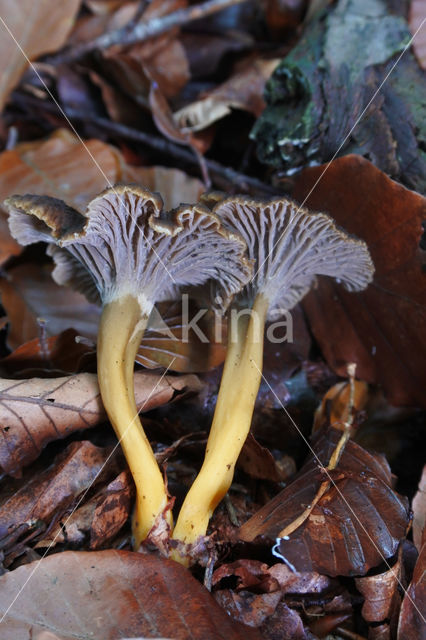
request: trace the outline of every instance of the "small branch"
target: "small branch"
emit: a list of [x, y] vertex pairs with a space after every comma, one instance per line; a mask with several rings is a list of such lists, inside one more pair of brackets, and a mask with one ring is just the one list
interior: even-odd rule
[[[149, 134], [106, 119], [85, 114], [72, 110], [67, 110], [66, 114], [70, 119], [84, 122], [97, 127], [110, 135], [141, 143], [165, 155], [183, 162], [187, 165], [199, 167], [197, 159], [191, 151], [159, 136]], [[279, 190], [253, 177], [242, 174], [213, 160], [205, 158], [205, 163], [213, 182], [217, 187], [226, 191], [237, 188], [238, 192], [261, 196], [279, 196]]]
[[128, 24], [122, 27], [103, 34], [93, 40], [65, 50], [44, 60], [50, 64], [61, 64], [75, 62], [95, 50], [103, 50], [115, 45], [129, 45], [145, 41], [161, 34], [175, 27], [181, 26], [190, 22], [210, 15], [247, 0], [207, 0], [206, 2], [183, 9], [161, 16], [154, 17], [146, 22], [135, 22], [130, 29]]

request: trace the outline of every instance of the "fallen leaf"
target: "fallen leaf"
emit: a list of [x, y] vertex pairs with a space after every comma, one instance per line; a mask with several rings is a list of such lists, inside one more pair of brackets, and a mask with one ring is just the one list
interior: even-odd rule
[[[72, 376], [57, 378], [18, 380], [10, 380], [0, 379], [0, 429], [2, 437], [0, 444], [0, 465], [4, 473], [18, 477], [23, 466], [27, 465], [38, 457], [43, 448], [50, 442], [63, 438], [78, 430], [92, 427], [107, 419], [101, 400], [96, 374], [82, 373]], [[162, 405], [187, 392], [200, 390], [200, 383], [196, 376], [190, 375], [178, 377], [166, 376], [151, 372], [135, 372], [135, 399], [140, 411], [146, 411]]]
[[288, 456], [283, 457], [280, 461], [276, 461], [271, 452], [257, 441], [251, 433], [249, 433], [237, 461], [237, 467], [253, 478], [265, 480], [273, 482], [280, 482], [287, 479], [296, 472], [296, 466], [294, 460]]
[[311, 209], [327, 212], [344, 228], [367, 242], [376, 269], [373, 283], [363, 292], [348, 294], [338, 284], [324, 279], [305, 297], [303, 305], [308, 315], [310, 326], [329, 365], [340, 375], [345, 376], [347, 363], [357, 363], [357, 376], [370, 383], [378, 383], [383, 387], [390, 403], [398, 405], [425, 406], [426, 353], [423, 337], [426, 332], [426, 273], [422, 270], [423, 254], [419, 246], [422, 230], [422, 223], [426, 218], [426, 198], [396, 183], [360, 156], [351, 155], [334, 160], [331, 164], [304, 170], [296, 180], [293, 196]]
[[[334, 483], [314, 507], [306, 520], [287, 539], [280, 537], [280, 532], [297, 518], [311, 502], [324, 478], [319, 469], [317, 459], [312, 457], [302, 468], [295, 480], [263, 507], [239, 529], [241, 540], [252, 542], [258, 536], [276, 542], [272, 553], [297, 572], [313, 571], [330, 576], [343, 575], [363, 575], [371, 568], [395, 554], [400, 541], [405, 535], [409, 515], [407, 501], [392, 490], [390, 469], [383, 458], [371, 454], [350, 440], [341, 456], [338, 466], [331, 474]], [[331, 429], [330, 432], [317, 434], [313, 442], [313, 449], [323, 465], [327, 465], [341, 433]]]
[[426, 569], [426, 535], [423, 538], [423, 545], [416, 563], [411, 583], [404, 595], [400, 612], [397, 636], [398, 640], [418, 640], [424, 637], [426, 610], [426, 583], [425, 579]]
[[377, 624], [392, 620], [396, 621], [400, 605], [401, 599], [398, 588], [401, 581], [401, 555], [400, 553], [398, 559], [394, 566], [393, 566], [386, 571], [377, 575], [361, 577], [355, 579], [355, 585], [358, 590], [364, 597], [364, 602], [361, 612], [365, 621], [370, 624]]
[[87, 362], [90, 357], [94, 355], [94, 344], [90, 346], [80, 341], [76, 341], [78, 334], [72, 329], [68, 329], [56, 336], [47, 337], [43, 335], [23, 344], [10, 354], [0, 360], [0, 368], [2, 377], [13, 377], [20, 378], [41, 377], [54, 374], [61, 375], [80, 372], [83, 361]]
[[413, 519], [413, 523], [412, 527], [413, 531], [413, 541], [419, 553], [420, 553], [422, 544], [422, 538], [424, 534], [426, 522], [426, 464], [423, 468], [422, 475], [418, 486], [418, 490], [415, 495], [412, 502]]
[[121, 473], [95, 495], [72, 512], [65, 521], [49, 531], [49, 535], [38, 541], [34, 548], [52, 547], [60, 543], [75, 544], [83, 543], [89, 533], [90, 535], [90, 549], [99, 549], [115, 536], [128, 520], [131, 511], [134, 486], [130, 472], [126, 470]]
[[237, 592], [227, 589], [214, 592], [215, 600], [235, 619], [242, 623], [251, 627], [260, 627], [265, 620], [273, 615], [279, 602], [280, 602], [282, 595], [280, 590], [270, 593], [255, 594], [244, 590]]
[[247, 111], [258, 117], [264, 109], [263, 93], [266, 80], [270, 77], [279, 60], [250, 59], [233, 75], [224, 83], [211, 91], [195, 102], [189, 104], [173, 114], [173, 118], [180, 130], [184, 132], [195, 132], [203, 130], [218, 120], [231, 113], [232, 108]]
[[[33, 522], [39, 520], [49, 525], [54, 515], [62, 515], [81, 493], [94, 483], [100, 479], [99, 475], [110, 455], [110, 449], [96, 447], [90, 441], [72, 442], [56, 459], [49, 468], [35, 476], [1, 504], [0, 511], [0, 539], [11, 535], [15, 529], [24, 524], [30, 527]], [[114, 468], [111, 463], [107, 470], [110, 474]]]
[[225, 360], [226, 350], [227, 324], [225, 318], [218, 315], [193, 301], [183, 298], [176, 300], [157, 303], [154, 311], [151, 315], [149, 323], [136, 357], [137, 362], [148, 368], [157, 368], [161, 366], [182, 373], [208, 371], [220, 365]]
[[0, 110], [2, 110], [10, 91], [17, 83], [29, 60], [33, 60], [42, 54], [55, 51], [63, 45], [71, 29], [80, 5], [81, 0], [65, 0], [52, 6], [40, 0], [22, 0], [18, 3], [11, 3], [7, 0], [0, 0], [0, 13], [2, 20], [0, 44]]
[[[144, 636], [172, 638], [178, 640], [261, 640], [259, 633], [232, 620], [216, 603], [208, 591], [193, 578], [188, 570], [177, 563], [153, 556], [123, 551], [108, 550], [95, 552], [65, 552], [44, 558], [38, 563], [28, 564], [0, 577], [0, 611], [5, 614], [2, 624], [2, 640], [11, 640], [51, 629], [66, 640], [112, 640]], [[11, 604], [19, 592], [19, 600]]]
[[426, 70], [426, 37], [424, 28], [426, 17], [426, 10], [424, 0], [411, 0], [409, 12], [409, 25], [412, 35], [415, 36], [412, 43], [413, 50], [421, 67]]
[[100, 307], [87, 301], [84, 295], [68, 287], [62, 287], [55, 283], [51, 276], [52, 265], [40, 265], [32, 263], [25, 263], [11, 269], [7, 273], [7, 277], [0, 279], [0, 290], [3, 306], [8, 316], [9, 326], [7, 341], [10, 348], [14, 349], [29, 341], [39, 337], [41, 332], [41, 324], [46, 336], [56, 335], [69, 328], [73, 328], [77, 333], [95, 342], [100, 314]]

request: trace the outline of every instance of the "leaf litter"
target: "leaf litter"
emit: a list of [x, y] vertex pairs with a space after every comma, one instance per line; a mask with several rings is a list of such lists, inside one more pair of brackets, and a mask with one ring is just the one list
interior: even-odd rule
[[[287, 192], [314, 210], [328, 212], [343, 227], [368, 242], [377, 271], [372, 287], [354, 297], [322, 279], [293, 315], [294, 343], [265, 344], [264, 375], [249, 437], [239, 459], [230, 492], [211, 520], [208, 536], [200, 542], [192, 572], [160, 556], [168, 550], [167, 531], [159, 527], [143, 554], [132, 553], [130, 523], [134, 499], [134, 484], [107, 421], [97, 390], [95, 350], [99, 309], [74, 292], [55, 285], [43, 246], [24, 250], [10, 237], [5, 210], [0, 211], [0, 244], [2, 316], [0, 454], [3, 473], [0, 489], [1, 605], [4, 614], [18, 590], [31, 578], [1, 624], [5, 639], [29, 633], [40, 640], [77, 637], [262, 638], [420, 638], [424, 613], [424, 529], [422, 484], [413, 502], [423, 463], [419, 446], [424, 418], [424, 242], [425, 198], [419, 193], [424, 174], [421, 82], [414, 56], [406, 55], [372, 110], [337, 159], [327, 164], [346, 129], [394, 61], [408, 27], [404, 13], [383, 0], [373, 4], [387, 38], [385, 55], [375, 50], [370, 67], [345, 68], [344, 54], [373, 22], [363, 24], [364, 2], [354, 19], [353, 2], [265, 2], [262, 8], [229, 0], [227, 10], [160, 31], [165, 19], [200, 7], [182, 1], [142, 3], [89, 0], [68, 3], [47, 17], [42, 3], [36, 2], [23, 35], [25, 9], [0, 6], [6, 24], [13, 14], [15, 33], [43, 81], [76, 126], [86, 145], [69, 128], [34, 70], [15, 51], [3, 75], [0, 174], [0, 200], [16, 192], [56, 196], [83, 212], [86, 203], [111, 183], [136, 182], [161, 194], [168, 208], [197, 201], [208, 183], [231, 194], [245, 191], [256, 197]], [[187, 344], [178, 300], [157, 305], [165, 325], [153, 322], [138, 352], [135, 390], [147, 416], [144, 422], [178, 509], [200, 466], [226, 351], [226, 319], [217, 338], [212, 315], [203, 319], [202, 328], [212, 339], [207, 346], [193, 333]], [[278, 114], [292, 136], [279, 142], [280, 162], [268, 167], [259, 162], [267, 148], [258, 133], [270, 115]], [[319, 125], [309, 140], [300, 135], [300, 111]], [[411, 31], [418, 29], [422, 4], [412, 0], [409, 13]], [[349, 422], [352, 431], [336, 466], [331, 461]], [[347, 72], [350, 103], [336, 89], [336, 78]], [[138, 29], [160, 24], [154, 37], [131, 40]], [[356, 17], [361, 31], [352, 30], [344, 48], [336, 43]], [[355, 361], [357, 380], [347, 381], [347, 364]], [[413, 48], [422, 65], [422, 37]], [[0, 44], [11, 50], [10, 37], [1, 33]], [[104, 44], [95, 53], [90, 47], [104, 37]], [[194, 316], [200, 300], [191, 300]], [[414, 513], [412, 533], [409, 503]]]

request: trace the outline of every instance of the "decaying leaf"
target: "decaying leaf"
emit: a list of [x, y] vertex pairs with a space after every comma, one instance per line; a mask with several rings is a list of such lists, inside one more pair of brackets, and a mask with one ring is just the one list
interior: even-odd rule
[[28, 63], [26, 57], [33, 60], [43, 53], [51, 52], [62, 46], [73, 25], [73, 21], [79, 8], [81, 0], [65, 0], [52, 6], [45, 2], [29, 0], [22, 0], [17, 3], [12, 3], [7, 0], [0, 0], [0, 14], [2, 19], [0, 45], [0, 109], [2, 109], [10, 91], [17, 83]]
[[194, 132], [202, 130], [229, 114], [233, 108], [251, 112], [258, 117], [264, 108], [263, 93], [265, 83], [278, 63], [279, 59], [267, 60], [251, 60], [233, 75], [224, 83], [196, 101], [184, 107], [172, 115], [180, 130]]
[[127, 469], [121, 473], [89, 500], [85, 501], [62, 522], [57, 527], [50, 530], [49, 535], [38, 541], [35, 547], [52, 547], [63, 542], [78, 544], [83, 542], [86, 536], [90, 533], [90, 549], [99, 549], [115, 536], [128, 519], [131, 511], [134, 486], [130, 473]]
[[304, 170], [296, 180], [293, 196], [311, 209], [325, 211], [347, 230], [366, 241], [376, 269], [373, 283], [365, 290], [351, 297], [329, 280], [324, 280], [305, 297], [303, 305], [308, 315], [311, 328], [328, 363], [340, 375], [345, 376], [347, 363], [357, 363], [357, 377], [371, 383], [379, 383], [384, 389], [390, 403], [400, 405], [425, 406], [424, 381], [426, 377], [426, 354], [423, 337], [426, 331], [426, 275], [422, 268], [424, 252], [420, 249], [423, 222], [426, 218], [426, 198], [396, 183], [362, 157], [352, 155], [334, 160], [331, 164]]
[[[0, 379], [0, 429], [2, 437], [0, 443], [0, 464], [3, 472], [13, 476], [19, 476], [23, 467], [37, 458], [43, 448], [51, 441], [63, 438], [75, 431], [92, 427], [106, 419], [101, 399], [96, 374], [83, 373], [77, 375], [59, 378], [20, 380], [10, 380]], [[200, 390], [200, 384], [196, 376], [190, 375], [178, 377], [166, 376], [151, 372], [135, 372], [135, 399], [140, 410], [145, 411], [169, 402], [176, 396], [186, 392]]]
[[[35, 572], [33, 564], [25, 565], [0, 578], [0, 612], [4, 614], [22, 588], [19, 598], [8, 611], [2, 623], [2, 640], [13, 640], [43, 631], [53, 631], [65, 640], [116, 640], [120, 638], [163, 637], [177, 640], [261, 640], [259, 633], [232, 620], [216, 603], [208, 591], [193, 578], [188, 570], [176, 563], [153, 556], [123, 551], [108, 550], [96, 552], [65, 552], [42, 559]], [[25, 585], [32, 574], [30, 589]]]
[[422, 476], [419, 483], [417, 492], [412, 501], [413, 519], [413, 523], [412, 527], [413, 531], [413, 540], [419, 554], [422, 546], [422, 539], [426, 523], [426, 464], [423, 468]]
[[411, 582], [404, 596], [400, 613], [397, 636], [398, 640], [418, 640], [424, 636], [426, 613], [426, 582], [425, 578], [426, 572], [426, 535], [423, 538], [423, 545], [418, 557]]
[[[407, 501], [392, 490], [390, 469], [383, 457], [372, 455], [353, 442], [349, 441], [335, 470], [331, 473], [332, 485], [312, 510], [309, 516], [290, 536], [280, 537], [280, 532], [303, 512], [316, 495], [318, 487], [325, 478], [318, 465], [318, 460], [312, 457], [302, 468], [295, 480], [263, 507], [239, 529], [241, 540], [254, 541], [258, 536], [271, 541], [276, 540], [273, 553], [296, 571], [316, 571], [330, 576], [341, 575], [363, 575], [371, 568], [395, 554], [400, 540], [404, 537], [409, 515]], [[313, 449], [323, 465], [327, 465], [341, 433], [331, 429], [330, 432], [317, 434], [313, 442]]]
[[274, 482], [279, 482], [287, 479], [296, 472], [296, 466], [294, 460], [288, 456], [284, 456], [281, 460], [277, 461], [269, 450], [258, 442], [250, 432], [245, 442], [237, 462], [237, 467], [253, 478], [267, 480]]
[[365, 598], [361, 613], [365, 621], [370, 624], [387, 623], [391, 620], [393, 624], [396, 622], [401, 600], [401, 598], [398, 587], [401, 582], [401, 555], [400, 553], [397, 562], [390, 568], [386, 571], [377, 575], [361, 577], [355, 579], [355, 583], [358, 590]]
[[[34, 522], [41, 521], [48, 527], [54, 515], [62, 516], [81, 493], [99, 479], [99, 475], [108, 459], [111, 452], [110, 449], [97, 447], [88, 441], [72, 443], [60, 454], [49, 468], [35, 476], [2, 503], [0, 510], [0, 539], [10, 535], [23, 524], [30, 528]], [[111, 464], [106, 471], [113, 474], [114, 464]]]

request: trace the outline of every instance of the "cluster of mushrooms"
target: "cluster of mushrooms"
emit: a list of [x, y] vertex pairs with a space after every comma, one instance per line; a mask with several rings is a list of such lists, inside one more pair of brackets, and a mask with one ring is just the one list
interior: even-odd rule
[[[334, 277], [351, 291], [364, 289], [372, 279], [374, 268], [365, 243], [346, 234], [326, 214], [310, 212], [285, 198], [264, 202], [239, 196], [226, 198], [215, 192], [204, 195], [196, 205], [184, 205], [165, 213], [161, 197], [137, 185], [118, 185], [106, 190], [90, 202], [85, 213], [81, 213], [55, 198], [34, 195], [12, 196], [6, 200], [11, 234], [22, 245], [45, 241], [55, 264], [53, 277], [57, 283], [74, 287], [102, 306], [97, 349], [99, 385], [105, 409], [119, 439], [135, 483], [137, 495], [133, 519], [134, 546], [137, 550], [159, 519], [166, 518], [173, 539], [185, 544], [175, 544], [171, 557], [184, 564], [189, 564], [189, 555], [182, 551], [206, 533], [211, 514], [230, 488], [237, 459], [249, 431], [256, 398], [262, 374], [264, 323], [281, 311], [290, 311], [308, 291], [319, 274]], [[175, 296], [180, 287], [207, 285], [215, 302], [224, 314], [231, 307], [228, 348], [212, 425], [201, 470], [190, 488], [174, 527], [165, 480], [139, 419], [134, 396], [133, 382], [135, 357], [155, 302]]]

